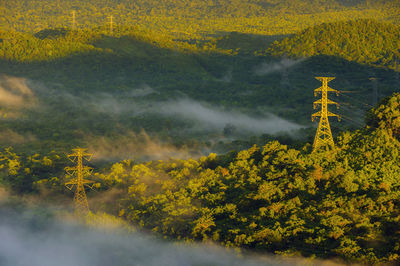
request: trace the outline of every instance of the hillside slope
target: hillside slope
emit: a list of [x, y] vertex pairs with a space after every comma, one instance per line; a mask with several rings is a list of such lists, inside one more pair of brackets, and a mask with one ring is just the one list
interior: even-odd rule
[[166, 1], [120, 0], [109, 1], [105, 0], [94, 1], [90, 0], [78, 1], [74, 0], [58, 1], [50, 0], [8, 1], [2, 0], [0, 6], [0, 26], [7, 29], [28, 32], [36, 32], [47, 28], [72, 27], [71, 11], [76, 11], [76, 29], [90, 29], [96, 27], [105, 28], [109, 26], [109, 16], [113, 15], [114, 26], [132, 26], [154, 31], [160, 35], [167, 35], [172, 40], [192, 40], [205, 38], [208, 34], [217, 34], [235, 31], [243, 33], [276, 35], [294, 33], [305, 28], [322, 23], [361, 18], [368, 18], [399, 23], [400, 6], [396, 0], [369, 1], [323, 0], [255, 0], [238, 0], [182, 1], [170, 0]]
[[396, 65], [396, 60], [400, 60], [400, 27], [392, 24], [382, 23], [372, 20], [358, 20], [354, 21], [340, 22], [319, 25], [309, 28], [295, 35], [274, 43], [270, 48], [269, 52], [275, 55], [285, 55], [299, 58], [320, 55], [338, 56], [350, 61], [374, 65], [387, 67], [395, 69]]
[[[66, 28], [46, 29], [33, 34], [10, 31], [0, 31], [0, 67], [7, 78], [0, 78], [3, 84], [16, 77], [29, 88], [35, 100], [40, 102], [41, 108], [36, 105], [29, 110], [21, 109], [18, 117], [11, 117], [16, 111], [2, 99], [3, 111], [10, 114], [2, 123], [3, 135], [14, 134], [22, 146], [46, 148], [72, 147], [78, 144], [89, 145], [99, 138], [106, 138], [106, 143], [121, 143], [120, 138], [124, 139], [121, 146], [126, 146], [128, 140], [125, 136], [142, 130], [179, 143], [205, 142], [208, 149], [225, 142], [256, 135], [277, 133], [269, 123], [271, 114], [307, 127], [312, 127], [309, 117], [312, 112], [313, 90], [320, 85], [315, 76], [328, 75], [338, 77], [330, 85], [338, 90], [354, 92], [332, 99], [341, 102], [342, 108], [336, 112], [344, 116], [343, 124], [331, 123], [335, 133], [346, 128], [357, 128], [363, 125], [363, 115], [373, 102], [373, 87], [369, 78], [373, 75], [378, 78], [379, 97], [390, 95], [399, 83], [398, 73], [386, 67], [362, 64], [336, 56], [319, 55], [297, 60], [256, 52], [270, 43], [274, 37], [231, 33], [210, 42], [187, 44], [186, 49], [166, 48], [161, 37], [128, 27], [119, 29], [113, 37], [99, 29], [72, 31]], [[295, 135], [311, 140], [315, 130], [309, 128], [308, 133]], [[205, 118], [202, 114], [212, 111], [220, 120]], [[260, 140], [246, 140], [241, 148], [248, 147]], [[9, 145], [9, 138], [0, 139], [0, 145]], [[13, 87], [2, 85], [7, 96]], [[238, 122], [238, 113], [244, 120]], [[327, 26], [323, 34], [329, 34]], [[23, 141], [23, 135], [31, 141]], [[168, 108], [162, 112], [159, 107]], [[360, 40], [357, 45], [364, 45]], [[106, 119], [108, 123], [100, 123]], [[282, 127], [286, 133], [288, 128]], [[167, 111], [171, 113], [163, 115]]]
[[[97, 192], [88, 192], [90, 205], [93, 211], [107, 212], [120, 216], [137, 226], [166, 238], [182, 240], [214, 241], [227, 246], [244, 248], [254, 251], [319, 258], [344, 259], [348, 262], [377, 263], [392, 263], [396, 266], [400, 261], [400, 209], [399, 154], [400, 94], [396, 93], [383, 101], [368, 113], [367, 126], [354, 132], [344, 132], [335, 140], [336, 148], [328, 151], [321, 150], [312, 154], [309, 143], [300, 150], [290, 148], [275, 141], [240, 151], [221, 156], [210, 154], [199, 159], [185, 159], [157, 160], [144, 163], [124, 160], [96, 171], [90, 178], [96, 182]], [[66, 157], [52, 153], [30, 156], [7, 149], [0, 153], [0, 185], [7, 186], [20, 193], [44, 193], [43, 201], [68, 195], [72, 201], [72, 194], [65, 187], [64, 167], [71, 164]]]

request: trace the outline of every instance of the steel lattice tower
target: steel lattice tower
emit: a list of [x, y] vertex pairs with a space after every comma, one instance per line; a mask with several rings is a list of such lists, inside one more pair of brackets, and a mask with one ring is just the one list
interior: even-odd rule
[[109, 24], [109, 30], [111, 36], [113, 33], [113, 17], [111, 14], [109, 17], [110, 21], [109, 22], [110, 26]]
[[72, 30], [76, 30], [76, 11], [72, 11], [71, 14], [72, 12]]
[[329, 122], [329, 117], [336, 116], [340, 122], [340, 116], [336, 114], [332, 113], [328, 111], [328, 104], [335, 104], [338, 109], [339, 104], [335, 102], [328, 99], [328, 92], [335, 92], [337, 96], [340, 92], [327, 86], [329, 82], [336, 78], [334, 77], [315, 77], [323, 83], [322, 87], [314, 90], [314, 94], [315, 98], [320, 92], [322, 94], [322, 98], [318, 100], [313, 103], [313, 108], [316, 109], [320, 104], [321, 110], [316, 113], [312, 114], [312, 122], [317, 118], [315, 117], [320, 117], [318, 128], [315, 137], [313, 145], [313, 152], [317, 150], [322, 147], [327, 146], [333, 148], [334, 144]]
[[377, 105], [378, 101], [379, 94], [378, 87], [378, 79], [376, 77], [372, 77], [368, 79], [372, 81], [373, 90], [372, 99], [372, 106], [375, 107]]
[[91, 158], [92, 154], [85, 153], [87, 149], [77, 148], [72, 150], [75, 153], [67, 155], [70, 160], [77, 163], [77, 165], [73, 167], [65, 167], [65, 170], [69, 176], [77, 176], [70, 181], [65, 183], [66, 187], [71, 190], [76, 186], [74, 198], [75, 210], [78, 214], [86, 214], [89, 212], [89, 208], [84, 186], [92, 187], [88, 184], [92, 184], [95, 182], [88, 180], [84, 179], [84, 176], [90, 174], [92, 171], [92, 167], [84, 166], [83, 163], [84, 160], [89, 161]]

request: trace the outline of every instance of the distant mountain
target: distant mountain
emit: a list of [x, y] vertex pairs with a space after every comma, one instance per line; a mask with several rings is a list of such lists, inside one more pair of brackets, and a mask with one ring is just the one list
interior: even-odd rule
[[396, 60], [400, 60], [400, 27], [392, 24], [379, 22], [372, 20], [358, 20], [354, 21], [327, 23], [309, 28], [295, 35], [276, 42], [269, 48], [269, 52], [275, 55], [285, 55], [295, 57], [309, 57], [317, 55], [323, 55], [338, 56], [350, 61], [394, 68], [396, 64]]

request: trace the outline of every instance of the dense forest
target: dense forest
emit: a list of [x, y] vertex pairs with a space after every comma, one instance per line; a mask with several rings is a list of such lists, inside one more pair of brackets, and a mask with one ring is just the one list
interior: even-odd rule
[[[0, 139], [4, 148], [11, 143], [19, 150], [35, 148], [38, 152], [56, 150], [61, 151], [78, 145], [91, 146], [95, 139], [102, 139], [117, 146], [130, 140], [122, 136], [128, 134], [139, 134], [143, 130], [156, 140], [171, 142], [180, 149], [189, 148], [191, 154], [201, 154], [201, 150], [224, 152], [237, 148], [241, 149], [273, 139], [278, 132], [267, 129], [268, 125], [256, 131], [233, 119], [236, 113], [251, 119], [254, 126], [268, 122], [272, 114], [288, 121], [281, 128], [285, 144], [300, 143], [311, 140], [314, 133], [310, 119], [313, 97], [312, 90], [320, 86], [315, 76], [330, 75], [339, 77], [331, 84], [337, 89], [346, 92], [337, 98], [342, 107], [338, 112], [345, 117], [342, 124], [333, 123], [335, 134], [341, 130], [360, 128], [363, 124], [364, 112], [374, 105], [372, 76], [377, 78], [378, 98], [385, 97], [396, 91], [400, 84], [399, 73], [396, 69], [398, 39], [399, 29], [397, 25], [370, 20], [357, 20], [316, 26], [286, 39], [263, 36], [255, 36], [234, 32], [203, 42], [196, 42], [177, 49], [165, 46], [163, 40], [131, 27], [120, 27], [115, 29], [116, 36], [110, 36], [100, 29], [74, 31], [68, 28], [44, 29], [33, 34], [5, 30], [0, 33], [0, 65], [4, 74], [1, 83], [7, 93], [25, 103], [22, 109], [20, 105], [4, 104], [2, 112], [9, 115], [2, 121], [2, 131], [7, 135], [17, 136]], [[198, 114], [198, 109], [190, 109], [191, 114], [183, 115], [178, 107], [189, 109], [189, 105], [198, 107], [203, 111], [217, 113], [220, 119], [211, 124]], [[302, 39], [309, 45], [319, 46], [328, 39], [331, 45], [326, 47], [343, 47], [347, 49], [323, 50], [309, 54], [304, 54]], [[22, 84], [29, 93], [23, 96], [20, 92], [10, 91], [13, 83]], [[342, 31], [351, 34], [350, 38], [335, 38]], [[362, 36], [376, 35], [380, 38], [366, 38]], [[285, 51], [294, 41], [293, 50]], [[104, 124], [98, 122], [100, 118], [109, 122]], [[315, 36], [310, 37], [310, 32], [320, 32]], [[173, 109], [170, 102], [178, 102]], [[31, 141], [20, 141], [24, 136]], [[59, 121], [69, 121], [61, 126]], [[290, 131], [305, 128], [294, 133]]]
[[[188, 240], [215, 241], [230, 247], [240, 247], [281, 254], [323, 258], [341, 257], [346, 260], [370, 263], [399, 261], [399, 193], [398, 177], [400, 173], [398, 148], [400, 144], [399, 113], [400, 93], [384, 100], [367, 114], [365, 128], [352, 132], [343, 132], [336, 139], [336, 148], [312, 153], [309, 143], [300, 150], [293, 149], [274, 141], [245, 150], [224, 155], [211, 154], [196, 160], [175, 159], [142, 163], [125, 160], [111, 165], [93, 175], [97, 192], [90, 192], [90, 198], [94, 208], [123, 217], [137, 226], [155, 233], [175, 239]], [[64, 188], [63, 167], [68, 164], [62, 156], [56, 154], [25, 156], [8, 149], [1, 152], [2, 183], [11, 187], [14, 191], [44, 193], [44, 200], [54, 200], [69, 192]]]
[[[400, 2], [396, 0], [231, 0], [209, 1], [80, 0], [0, 0], [0, 188], [5, 188], [13, 197], [26, 198], [36, 203], [72, 207], [72, 193], [64, 185], [68, 179], [63, 168], [71, 164], [66, 155], [76, 146], [86, 147], [94, 156], [88, 164], [96, 170], [89, 178], [95, 182], [92, 190], [87, 190], [91, 209], [116, 222], [128, 223], [140, 230], [170, 240], [209, 242], [246, 251], [312, 258], [333, 259], [371, 264], [400, 262], [400, 187], [398, 183], [400, 135]], [[331, 122], [336, 148], [311, 152], [316, 125], [309, 119], [313, 112], [314, 90], [321, 85], [315, 76], [335, 76], [329, 86], [340, 91], [339, 95], [329, 95], [329, 99], [340, 103], [340, 110], [330, 110], [342, 116], [342, 122]], [[110, 31], [110, 15], [115, 23]], [[71, 12], [75, 10], [75, 25]]]
[[400, 59], [400, 27], [392, 24], [380, 23], [370, 20], [358, 20], [352, 21], [324, 24], [309, 28], [294, 36], [289, 37], [279, 42], [274, 43], [270, 49], [271, 53], [277, 55], [284, 55], [298, 57], [309, 57], [317, 55], [322, 55], [339, 56], [351, 61], [396, 69], [398, 63]]
[[339, 0], [306, 0], [270, 0], [244, 1], [240, 0], [206, 1], [140, 1], [120, 0], [110, 1], [106, 0], [96, 1], [85, 0], [81, 1], [73, 0], [59, 1], [55, 0], [25, 1], [11, 1], [2, 0], [0, 6], [1, 24], [3, 29], [34, 33], [49, 28], [72, 27], [72, 11], [76, 10], [76, 29], [88, 29], [99, 27], [104, 29], [109, 26], [109, 15], [113, 16], [115, 25], [124, 26], [131, 26], [144, 31], [151, 36], [175, 42], [177, 46], [198, 40], [209, 39], [209, 35], [218, 35], [235, 31], [248, 34], [271, 35], [291, 34], [317, 24], [361, 18], [367, 18], [399, 23], [399, 4], [397, 0], [370, 1], [366, 0], [355, 1]]

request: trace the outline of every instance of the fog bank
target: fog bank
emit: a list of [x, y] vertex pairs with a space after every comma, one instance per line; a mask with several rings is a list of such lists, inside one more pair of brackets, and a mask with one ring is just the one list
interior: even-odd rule
[[31, 213], [13, 214], [0, 210], [0, 265], [7, 266], [106, 266], [114, 265], [119, 266], [129, 265], [146, 266], [167, 266], [210, 265], [249, 266], [288, 265], [290, 264], [268, 258], [240, 256], [233, 252], [214, 245], [198, 245], [176, 244], [147, 237], [139, 233], [128, 233], [120, 231], [114, 231], [93, 229], [78, 225], [49, 221]]
[[189, 99], [179, 99], [173, 101], [161, 103], [158, 106], [158, 111], [162, 114], [174, 117], [181, 117], [195, 121], [199, 127], [207, 127], [208, 129], [221, 130], [228, 125], [234, 126], [236, 130], [260, 134], [264, 133], [275, 134], [282, 132], [290, 132], [302, 128], [302, 126], [279, 117], [270, 113], [265, 114], [260, 117], [253, 117], [243, 113], [235, 111], [226, 111], [220, 108], [205, 104]]
[[178, 158], [182, 159], [195, 158], [199, 157], [210, 152], [211, 151], [198, 149], [195, 151], [184, 146], [179, 148], [172, 144], [161, 140], [155, 136], [151, 137], [144, 130], [139, 133], [136, 133], [132, 131], [128, 131], [121, 135], [111, 138], [103, 136], [89, 136], [86, 141], [89, 150], [94, 154], [92, 159], [110, 161], [131, 158], [145, 160], [162, 160], [170, 158]]
[[256, 75], [260, 75], [260, 76], [269, 74], [274, 72], [278, 72], [289, 68], [294, 66], [303, 61], [305, 60], [301, 59], [297, 60], [287, 59], [282, 59], [281, 61], [277, 62], [263, 63], [255, 68], [254, 67], [254, 72]]
[[0, 103], [2, 106], [15, 107], [25, 107], [31, 104], [34, 99], [34, 95], [27, 82], [25, 78], [14, 77], [2, 74], [0, 76]]

